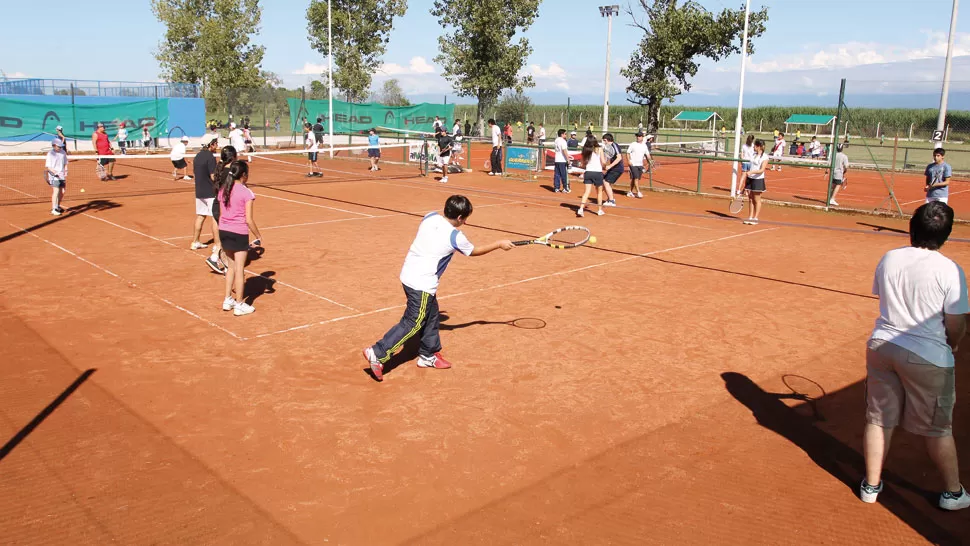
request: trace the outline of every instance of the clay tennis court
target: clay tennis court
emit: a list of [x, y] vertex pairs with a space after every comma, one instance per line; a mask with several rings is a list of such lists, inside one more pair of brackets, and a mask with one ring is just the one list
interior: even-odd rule
[[[161, 166], [79, 194], [69, 184], [68, 215], [52, 218], [40, 192], [37, 202], [0, 207], [2, 282], [0, 405], [0, 534], [11, 544], [720, 544], [961, 543], [970, 535], [967, 517], [935, 508], [940, 483], [917, 438], [898, 432], [887, 465], [887, 486], [877, 505], [865, 505], [855, 497], [862, 472], [864, 346], [878, 309], [870, 293], [872, 271], [884, 251], [907, 244], [905, 221], [766, 205], [759, 227], [726, 218], [727, 200], [649, 191], [643, 200], [622, 199], [602, 217], [574, 218], [580, 184], [568, 196], [548, 192], [549, 176], [527, 183], [472, 174], [451, 176], [446, 186], [403, 167], [370, 174], [363, 162], [325, 160], [324, 180], [306, 181], [300, 167], [255, 162], [251, 178], [265, 250], [248, 268], [247, 292], [258, 311], [242, 318], [221, 311], [224, 280], [202, 264], [207, 251], [189, 251], [194, 206], [191, 186], [168, 181]], [[469, 196], [476, 209], [464, 231], [473, 242], [535, 237], [564, 224], [586, 224], [599, 239], [596, 245], [562, 252], [534, 246], [452, 261], [439, 290], [444, 353], [456, 366], [450, 370], [418, 370], [408, 349], [377, 384], [359, 353], [399, 319], [405, 299], [397, 275], [420, 218], [454, 192]], [[968, 382], [961, 374], [954, 430], [965, 476], [970, 476]], [[942, 252], [965, 266], [970, 256], [970, 230], [960, 225]], [[540, 319], [546, 326], [527, 330], [508, 323], [520, 318]]]

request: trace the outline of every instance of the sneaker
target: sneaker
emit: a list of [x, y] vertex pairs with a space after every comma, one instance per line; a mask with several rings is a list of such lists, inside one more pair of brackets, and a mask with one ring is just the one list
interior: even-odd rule
[[452, 364], [442, 357], [440, 352], [429, 357], [419, 356], [417, 363], [417, 366], [423, 368], [448, 369], [452, 367]]
[[206, 244], [199, 241], [195, 241], [190, 245], [191, 250], [195, 250], [202, 249], [206, 248], [208, 246]]
[[62, 213], [57, 209], [52, 209], [50, 213], [55, 216], [60, 216]]
[[59, 206], [54, 209], [58, 211], [58, 212], [63, 213], [67, 211], [61, 207]]
[[568, 194], [569, 193], [571, 193], [571, 188], [568, 187], [563, 191]]
[[448, 182], [448, 178], [449, 177], [445, 176], [440, 179], [440, 183], [446, 183]]
[[579, 217], [583, 217], [584, 215], [584, 210], [583, 208], [579, 208], [576, 213], [576, 216]]
[[183, 180], [192, 180], [194, 179], [190, 176], [187, 175], [183, 177]]
[[626, 195], [627, 197], [631, 197], [631, 198], [635, 197], [635, 194], [631, 191], [632, 192], [627, 192]]
[[958, 495], [951, 492], [945, 492], [940, 496], [939, 503], [939, 507], [946, 510], [958, 510], [970, 507], [970, 496], [962, 486]]
[[237, 302], [231, 297], [227, 297], [224, 301], [222, 307], [223, 311], [231, 311], [237, 306]]
[[636, 198], [641, 199], [643, 198], [643, 194], [641, 192], [637, 192], [636, 197]]
[[489, 171], [488, 176], [495, 176], [495, 173], [491, 172], [490, 173]]
[[364, 357], [367, 361], [373, 374], [377, 381], [383, 381], [383, 366], [377, 358], [372, 348], [368, 347], [362, 351]]
[[[601, 216], [605, 214], [605, 211], [601, 209], [596, 212], [596, 214], [599, 216]], [[604, 205], [605, 207], [605, 204]]]
[[237, 302], [233, 310], [234, 316], [240, 316], [250, 314], [254, 312], [255, 308], [251, 305], [244, 302]]
[[556, 193], [560, 193], [563, 191], [559, 188], [555, 188], [554, 191]]
[[615, 200], [608, 200], [604, 202], [603, 205], [604, 206], [616, 207], [617, 206], [615, 202]]
[[216, 273], [221, 274], [225, 274], [225, 268], [219, 261], [214, 259], [210, 255], [204, 262]]
[[747, 219], [743, 221], [743, 224], [748, 225], [757, 225], [758, 223], [758, 219]]
[[[862, 501], [866, 503], [875, 503], [878, 495], [883, 489], [883, 483], [881, 480], [878, 486], [873, 486], [867, 483], [867, 482], [864, 478], [860, 485], [859, 496]], [[943, 500], [942, 496], [940, 502], [942, 507]]]
[[830, 207], [831, 206], [839, 206], [839, 204], [834, 199], [829, 202]]

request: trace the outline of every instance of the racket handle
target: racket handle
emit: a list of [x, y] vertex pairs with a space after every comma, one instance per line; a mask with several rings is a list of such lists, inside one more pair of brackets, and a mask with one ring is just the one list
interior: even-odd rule
[[522, 246], [531, 244], [534, 241], [525, 240], [521, 240], [523, 241], [513, 241], [512, 244], [516, 246]]

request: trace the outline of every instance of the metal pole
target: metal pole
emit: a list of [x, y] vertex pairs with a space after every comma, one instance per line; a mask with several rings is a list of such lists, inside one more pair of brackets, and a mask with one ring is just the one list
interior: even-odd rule
[[[938, 137], [940, 132], [944, 131], [947, 108], [953, 50], [954, 36], [956, 32], [956, 24], [958, 12], [958, 6], [959, 0], [953, 0], [951, 19], [948, 41], [948, 45], [945, 64], [944, 71], [939, 114], [936, 128]], [[942, 139], [935, 139], [934, 148], [942, 148]]]
[[329, 110], [328, 121], [328, 128], [329, 134], [328, 141], [330, 158], [332, 159], [334, 155], [333, 144], [333, 66], [332, 60], [333, 58], [332, 39], [332, 26], [331, 7], [332, 1], [327, 1], [328, 9], [328, 106]]
[[602, 125], [604, 133], [608, 131], [609, 99], [610, 60], [612, 20], [614, 12], [614, 8], [618, 9], [618, 6], [608, 6], [604, 8], [600, 8], [602, 14], [608, 18], [608, 28], [606, 54], [605, 83], [604, 90], [604, 95], [603, 116]]
[[731, 190], [731, 196], [735, 197], [737, 193], [738, 178], [739, 170], [739, 162], [741, 146], [742, 115], [745, 73], [748, 44], [748, 31], [750, 4], [750, 0], [746, 0], [744, 25], [742, 41], [742, 54], [740, 74], [739, 95], [737, 113], [735, 124], [735, 132], [732, 169]]
[[[75, 92], [75, 88], [73, 82], [70, 85], [71, 94], [72, 116], [71, 127], [70, 131], [73, 133], [76, 129], [77, 125], [76, 117]], [[77, 152], [77, 143], [78, 139], [74, 137], [74, 148]]]
[[836, 118], [833, 123], [832, 143], [829, 153], [829, 171], [827, 189], [827, 194], [825, 206], [825, 210], [829, 210], [833, 189], [832, 181], [834, 178], [834, 174], [838, 150], [838, 136], [839, 138], [838, 126], [843, 114], [845, 92], [846, 90], [846, 79], [841, 79], [839, 101]]

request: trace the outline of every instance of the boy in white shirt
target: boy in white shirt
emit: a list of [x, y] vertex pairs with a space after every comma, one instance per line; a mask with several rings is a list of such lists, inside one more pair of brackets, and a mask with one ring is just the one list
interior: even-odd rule
[[126, 155], [127, 142], [128, 138], [128, 133], [123, 121], [119, 123], [119, 127], [117, 132], [116, 139], [117, 143], [122, 155]]
[[[784, 132], [780, 132], [775, 142], [774, 148], [772, 149], [771, 156], [774, 162], [781, 161], [784, 155], [786, 144]], [[779, 163], [776, 170], [776, 165], [772, 163], [769, 170], [776, 171], [774, 170], [780, 171], [783, 169]]]
[[[244, 136], [243, 131], [237, 127], [235, 123], [230, 123], [230, 132], [228, 136], [231, 145], [237, 150], [237, 154], [241, 156], [248, 151]], [[252, 156], [248, 156], [248, 161], [252, 162]]]
[[312, 130], [312, 126], [308, 123], [304, 123], [305, 141], [305, 148], [307, 151], [309, 173], [305, 176], [310, 177], [322, 177], [323, 175], [317, 163], [318, 157], [318, 142]]
[[192, 177], [187, 174], [188, 169], [185, 157], [187, 150], [187, 144], [190, 139], [186, 136], [182, 136], [179, 142], [174, 144], [170, 153], [170, 158], [174, 167], [173, 172], [173, 179], [179, 179], [179, 169], [182, 173], [181, 179], [185, 180], [192, 180]]
[[652, 158], [649, 150], [647, 146], [644, 142], [644, 134], [639, 131], [636, 135], [636, 142], [629, 144], [627, 150], [628, 161], [630, 165], [631, 187], [631, 191], [626, 194], [629, 197], [643, 198], [639, 185], [639, 182], [642, 177], [644, 170], [644, 161], [646, 160], [648, 164], [652, 164]]
[[568, 168], [570, 161], [570, 156], [567, 142], [564, 137], [566, 129], [559, 129], [557, 133], [557, 137], [554, 142], [554, 148], [555, 152], [554, 161], [554, 192], [570, 193], [571, 191], [568, 176]]
[[490, 157], [490, 167], [489, 176], [501, 175], [502, 171], [502, 145], [503, 140], [501, 130], [494, 119], [489, 119], [488, 122], [492, 143], [492, 149]]
[[51, 203], [52, 205], [51, 214], [55, 216], [61, 215], [64, 211], [60, 206], [66, 187], [67, 165], [68, 161], [64, 141], [58, 137], [52, 140], [52, 149], [48, 152], [45, 163], [45, 177], [48, 183], [52, 188], [52, 196]]

